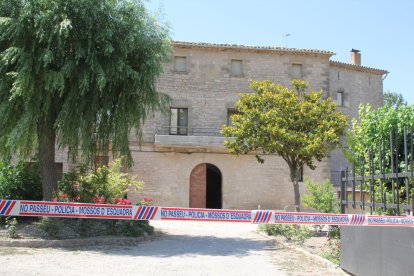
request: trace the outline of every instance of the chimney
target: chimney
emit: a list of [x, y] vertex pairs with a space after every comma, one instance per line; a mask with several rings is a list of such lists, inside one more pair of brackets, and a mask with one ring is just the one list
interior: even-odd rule
[[352, 49], [351, 52], [351, 60], [350, 62], [351, 64], [360, 66], [361, 64], [361, 57], [360, 50], [354, 49]]

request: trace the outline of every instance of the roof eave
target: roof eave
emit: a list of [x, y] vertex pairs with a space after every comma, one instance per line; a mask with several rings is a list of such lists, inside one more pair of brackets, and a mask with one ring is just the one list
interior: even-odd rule
[[382, 75], [390, 73], [386, 70], [380, 69], [363, 66], [347, 63], [336, 61], [332, 61], [331, 59], [330, 64], [341, 68], [344, 68], [352, 70], [360, 71], [369, 73]]
[[184, 48], [204, 48], [223, 49], [246, 50], [250, 50], [257, 51], [286, 53], [307, 54], [313, 54], [322, 55], [330, 57], [336, 53], [324, 50], [306, 49], [287, 48], [283, 47], [261, 46], [251, 46], [231, 44], [221, 44], [198, 42], [190, 42], [176, 41], [172, 41], [172, 45]]

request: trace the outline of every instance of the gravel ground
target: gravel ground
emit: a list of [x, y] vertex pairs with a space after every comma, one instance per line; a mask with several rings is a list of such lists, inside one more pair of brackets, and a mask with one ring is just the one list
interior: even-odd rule
[[130, 246], [92, 246], [76, 248], [47, 248], [41, 249], [0, 247], [0, 275], [131, 275], [227, 275], [346, 275], [339, 272], [332, 272], [310, 257], [296, 250], [285, 248], [274, 240], [256, 233], [256, 225], [236, 223], [153, 221], [153, 225], [164, 233], [154, 240]]

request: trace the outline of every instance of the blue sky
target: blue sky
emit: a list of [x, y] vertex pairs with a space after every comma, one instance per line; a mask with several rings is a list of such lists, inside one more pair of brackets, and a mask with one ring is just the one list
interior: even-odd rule
[[182, 41], [221, 43], [266, 46], [286, 46], [286, 40], [283, 34], [290, 34], [287, 39], [287, 47], [308, 49], [322, 49], [332, 51], [337, 54], [331, 59], [343, 62], [349, 62], [351, 48], [360, 49], [362, 56], [362, 65], [375, 68], [384, 69], [390, 72], [384, 81], [384, 90], [401, 93], [410, 104], [414, 104], [414, 89], [407, 81], [414, 78], [414, 0], [350, 0], [346, 1], [332, 0], [293, 0], [287, 1], [267, 0], [149, 0], [144, 3], [149, 10], [161, 20], [170, 26], [172, 39]]

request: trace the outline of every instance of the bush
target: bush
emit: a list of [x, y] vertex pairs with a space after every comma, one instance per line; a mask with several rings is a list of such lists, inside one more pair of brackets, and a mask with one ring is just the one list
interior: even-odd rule
[[17, 218], [7, 217], [6, 219], [5, 226], [7, 230], [7, 236], [10, 238], [15, 239], [19, 238], [19, 236], [17, 232], [17, 227], [18, 223], [16, 219]]
[[86, 237], [93, 237], [107, 235], [117, 236], [138, 237], [143, 236], [144, 233], [151, 234], [154, 232], [154, 228], [149, 225], [148, 221], [119, 220], [99, 219], [80, 219], [58, 218], [43, 218], [38, 226], [45, 234], [49, 238], [63, 238]]
[[[302, 205], [313, 208], [322, 213], [339, 213], [339, 206], [333, 192], [333, 186], [328, 180], [321, 183], [317, 183], [309, 179], [306, 179], [304, 184], [309, 194], [305, 194], [302, 199]], [[339, 226], [328, 226], [328, 236], [333, 237], [339, 237], [340, 233]]]
[[[75, 172], [66, 173], [58, 184], [58, 190], [55, 194], [54, 201], [65, 202], [75, 202], [130, 205], [132, 202], [124, 197], [130, 188], [137, 190], [143, 187], [143, 183], [134, 179], [127, 174], [122, 172], [122, 158], [114, 160], [109, 166], [102, 166], [95, 170], [88, 169], [87, 165], [80, 165]], [[65, 224], [66, 229], [80, 236], [114, 235], [127, 236], [134, 236], [132, 237], [142, 236], [145, 232], [149, 234], [153, 233], [154, 229], [147, 221], [117, 220], [95, 219], [61, 219]], [[152, 199], [143, 198], [145, 199], [137, 204], [143, 205], [151, 205]], [[46, 229], [49, 227], [46, 223]]]
[[39, 228], [45, 232], [49, 237], [53, 238], [57, 237], [60, 231], [61, 225], [59, 218], [47, 217], [45, 217], [41, 219], [39, 226]]
[[313, 208], [322, 213], [338, 213], [339, 211], [338, 205], [333, 191], [333, 186], [328, 180], [321, 183], [317, 183], [309, 179], [305, 179], [304, 185], [309, 194], [303, 195], [302, 200], [302, 205]]
[[281, 224], [260, 224], [259, 227], [259, 231], [264, 232], [268, 235], [274, 235], [272, 236], [280, 235], [284, 236], [287, 240], [294, 240], [300, 242], [298, 243], [302, 243], [307, 239], [311, 237], [312, 233], [308, 226], [304, 225]]
[[12, 166], [10, 163], [4, 162], [0, 162], [0, 198], [5, 199], [28, 200], [42, 200], [42, 190], [41, 179], [38, 173], [37, 165], [28, 166], [25, 162], [19, 162], [16, 166]]
[[84, 165], [80, 165], [77, 171], [64, 174], [62, 180], [58, 182], [58, 187], [59, 191], [55, 194], [55, 201], [67, 201], [89, 203], [102, 203], [125, 204], [131, 204], [131, 202], [123, 200], [129, 189], [132, 188], [138, 190], [143, 187], [143, 183], [134, 179], [127, 174], [122, 172], [122, 158], [114, 160], [109, 166], [101, 166], [96, 171], [90, 170]]

